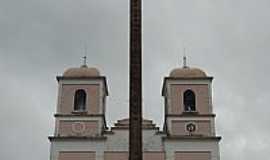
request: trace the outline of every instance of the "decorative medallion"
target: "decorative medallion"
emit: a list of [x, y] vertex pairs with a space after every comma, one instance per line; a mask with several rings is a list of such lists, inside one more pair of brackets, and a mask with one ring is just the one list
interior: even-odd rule
[[83, 133], [85, 131], [86, 127], [84, 122], [74, 122], [72, 125], [72, 132], [79, 134]]
[[196, 130], [196, 125], [193, 123], [188, 123], [186, 126], [186, 130], [191, 134], [195, 132]]

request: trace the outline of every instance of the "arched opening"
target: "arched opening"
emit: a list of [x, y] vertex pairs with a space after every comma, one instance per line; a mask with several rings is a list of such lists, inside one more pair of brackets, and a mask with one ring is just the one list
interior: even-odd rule
[[196, 101], [195, 94], [192, 90], [188, 90], [184, 92], [184, 108], [186, 112], [196, 111]]
[[86, 92], [84, 90], [80, 89], [81, 90], [77, 90], [75, 93], [74, 102], [74, 110], [77, 111], [85, 111], [86, 109]]

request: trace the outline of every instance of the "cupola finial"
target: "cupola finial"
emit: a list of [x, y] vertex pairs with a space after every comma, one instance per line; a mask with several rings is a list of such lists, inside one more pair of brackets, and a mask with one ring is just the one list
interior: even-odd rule
[[85, 51], [85, 55], [81, 58], [83, 58], [83, 63], [81, 67], [87, 67], [87, 46], [85, 45], [84, 49]]
[[187, 48], [184, 48], [184, 52], [183, 61], [183, 68], [188, 68], [187, 63], [186, 49]]

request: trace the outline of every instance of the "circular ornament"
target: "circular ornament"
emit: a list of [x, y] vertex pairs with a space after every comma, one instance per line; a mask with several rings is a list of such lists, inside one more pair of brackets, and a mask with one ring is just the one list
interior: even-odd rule
[[86, 127], [84, 122], [76, 122], [72, 124], [72, 131], [75, 133], [80, 134], [78, 133], [83, 133], [85, 131]]
[[188, 123], [186, 126], [186, 130], [190, 133], [192, 133], [196, 131], [196, 125], [193, 123]]

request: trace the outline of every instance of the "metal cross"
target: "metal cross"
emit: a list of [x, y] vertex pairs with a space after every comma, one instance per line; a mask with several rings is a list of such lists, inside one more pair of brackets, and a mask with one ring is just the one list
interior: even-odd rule
[[186, 50], [186, 48], [184, 48], [184, 52], [183, 61], [183, 68], [188, 68], [187, 63]]
[[83, 66], [88, 66], [86, 65], [87, 63], [87, 56], [86, 55], [82, 57], [83, 59]]

